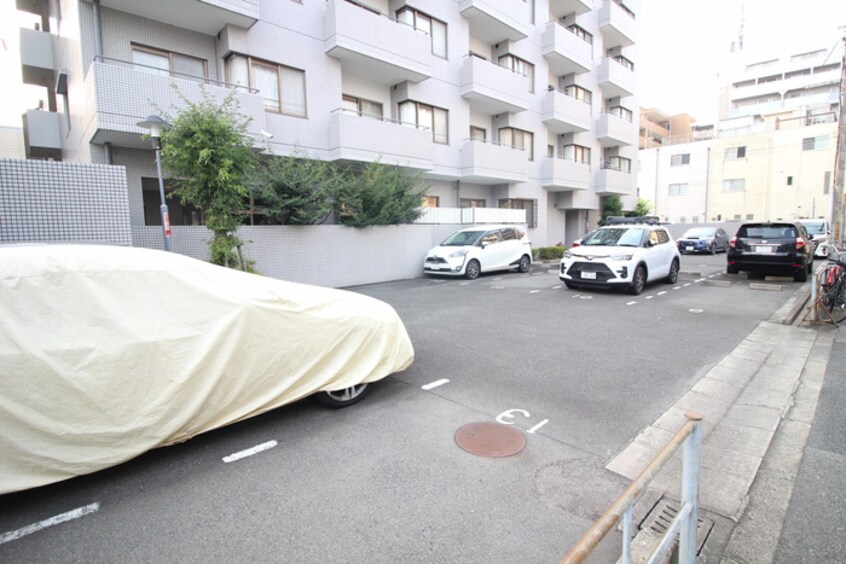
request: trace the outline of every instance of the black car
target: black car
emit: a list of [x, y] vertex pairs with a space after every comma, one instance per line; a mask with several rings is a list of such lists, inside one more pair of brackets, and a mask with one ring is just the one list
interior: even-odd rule
[[725, 230], [719, 227], [696, 227], [688, 230], [677, 241], [678, 246], [681, 254], [692, 253], [704, 253], [715, 254], [720, 251], [727, 252], [729, 247], [729, 238]]
[[788, 274], [793, 276], [796, 281], [804, 282], [812, 272], [814, 248], [813, 238], [802, 224], [797, 222], [746, 222], [739, 227], [735, 237], [731, 239], [727, 256], [727, 273], [735, 274], [741, 271], [751, 271], [774, 274]]

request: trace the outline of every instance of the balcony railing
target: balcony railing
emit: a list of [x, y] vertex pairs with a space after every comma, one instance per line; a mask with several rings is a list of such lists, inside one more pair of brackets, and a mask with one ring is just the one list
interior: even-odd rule
[[593, 47], [590, 43], [557, 21], [551, 21], [546, 24], [542, 38], [542, 52], [550, 67], [551, 72], [557, 76], [575, 73], [584, 73], [590, 70], [593, 58]]
[[526, 210], [518, 209], [486, 208], [477, 207], [471, 208], [423, 208], [421, 217], [414, 221], [419, 224], [526, 224]]
[[376, 116], [345, 109], [337, 109], [330, 115], [329, 130], [329, 149], [332, 160], [371, 162], [379, 161], [384, 163], [429, 171], [434, 165], [434, 145], [431, 129], [381, 116]]
[[559, 157], [547, 157], [542, 164], [542, 187], [551, 192], [558, 192], [590, 189], [591, 182], [591, 165], [587, 163]]
[[529, 85], [526, 75], [510, 68], [488, 60], [483, 56], [470, 52], [465, 58], [460, 71], [460, 91], [462, 96], [470, 101], [473, 108], [488, 114], [523, 111], [529, 108]]
[[591, 123], [591, 108], [590, 104], [563, 91], [550, 86], [542, 101], [542, 118], [550, 133], [557, 134], [571, 133], [589, 131]]
[[497, 184], [528, 181], [528, 152], [524, 150], [507, 145], [501, 145], [479, 139], [466, 139], [461, 149], [462, 179], [469, 182], [475, 182], [481, 184]]

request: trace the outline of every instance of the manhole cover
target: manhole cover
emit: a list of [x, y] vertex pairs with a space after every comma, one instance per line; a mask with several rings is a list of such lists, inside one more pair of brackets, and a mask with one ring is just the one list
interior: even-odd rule
[[512, 427], [492, 422], [478, 422], [465, 425], [458, 430], [455, 435], [455, 441], [462, 449], [475, 455], [495, 458], [511, 456], [520, 452], [526, 444], [525, 436], [519, 431]]

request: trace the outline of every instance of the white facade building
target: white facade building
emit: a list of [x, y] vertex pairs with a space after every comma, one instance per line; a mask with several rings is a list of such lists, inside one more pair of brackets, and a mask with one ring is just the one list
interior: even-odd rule
[[833, 183], [839, 108], [842, 47], [835, 49], [820, 49], [762, 61], [746, 61], [743, 51], [733, 54], [734, 69], [721, 93], [721, 121], [715, 126], [713, 139], [679, 144], [669, 144], [639, 151], [639, 196], [653, 202], [656, 214], [670, 222], [706, 222], [736, 220], [790, 220], [809, 217], [831, 219]]
[[[42, 25], [21, 35], [24, 82], [46, 86], [49, 110], [28, 118], [28, 156], [74, 161], [126, 165], [132, 226], [155, 225], [158, 205], [152, 152], [137, 123], [151, 114], [176, 115], [183, 104], [179, 95], [199, 101], [203, 90], [218, 100], [236, 87], [241, 112], [252, 119], [248, 132], [262, 147], [261, 131], [272, 134], [268, 148], [281, 157], [299, 149], [316, 158], [353, 164], [379, 161], [421, 171], [429, 187], [427, 205], [449, 208], [523, 208], [536, 246], [574, 239], [597, 219], [601, 197], [619, 193], [627, 206], [634, 206], [637, 144], [637, 0], [402, 0], [144, 0], [16, 0], [18, 9], [42, 15]], [[191, 213], [174, 202], [171, 221], [190, 221]], [[136, 241], [138, 245], [155, 246], [155, 241]]]

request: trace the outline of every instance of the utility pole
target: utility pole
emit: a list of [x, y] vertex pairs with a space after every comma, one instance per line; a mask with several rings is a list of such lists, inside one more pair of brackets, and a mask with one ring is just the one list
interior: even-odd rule
[[843, 47], [841, 62], [841, 71], [838, 126], [833, 183], [833, 205], [832, 209], [833, 233], [833, 241], [837, 247], [842, 249], [844, 245], [844, 165], [846, 165], [846, 119], [846, 26], [842, 26], [843, 34]]

